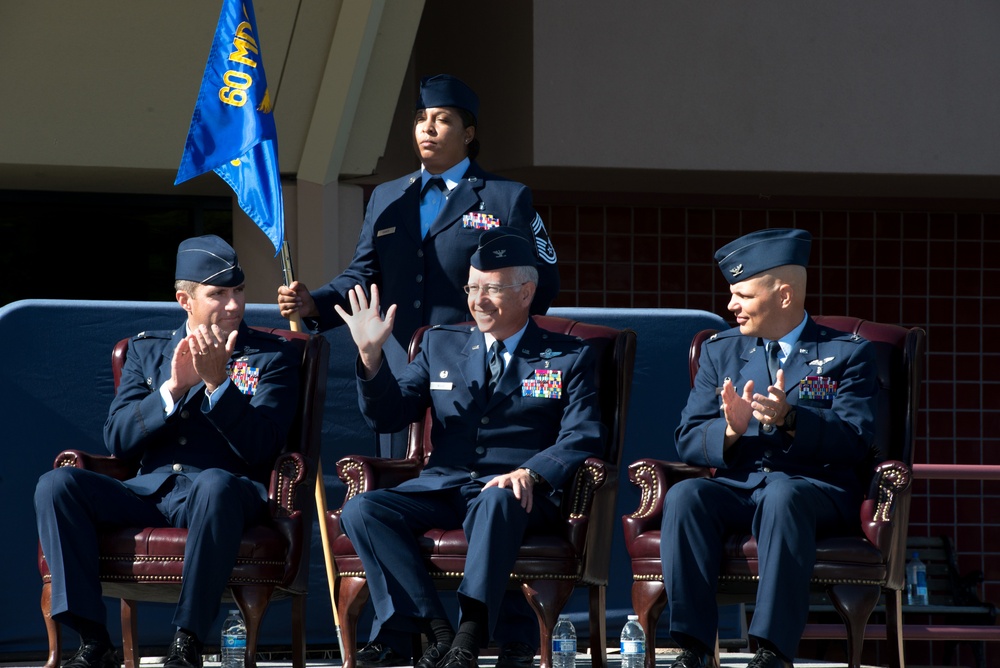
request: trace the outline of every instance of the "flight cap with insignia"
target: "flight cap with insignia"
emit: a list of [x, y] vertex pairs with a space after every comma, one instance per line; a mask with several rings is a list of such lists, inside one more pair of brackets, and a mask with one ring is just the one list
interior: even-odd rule
[[175, 280], [186, 280], [218, 287], [235, 287], [244, 283], [245, 277], [234, 249], [223, 239], [215, 235], [205, 235], [186, 239], [180, 243], [178, 249], [175, 274]]
[[478, 248], [472, 256], [470, 262], [473, 267], [481, 271], [492, 271], [514, 266], [537, 266], [537, 261], [533, 243], [521, 230], [507, 226], [498, 226], [483, 232], [480, 236]]
[[462, 81], [450, 75], [442, 74], [421, 78], [420, 88], [416, 103], [416, 110], [440, 107], [457, 107], [470, 112], [473, 116], [478, 118], [479, 106], [479, 99], [475, 92]]
[[727, 244], [717, 251], [714, 257], [727, 280], [731, 284], [738, 283], [764, 271], [785, 265], [793, 265], [808, 266], [812, 235], [806, 230], [786, 228], [771, 228], [750, 233]]

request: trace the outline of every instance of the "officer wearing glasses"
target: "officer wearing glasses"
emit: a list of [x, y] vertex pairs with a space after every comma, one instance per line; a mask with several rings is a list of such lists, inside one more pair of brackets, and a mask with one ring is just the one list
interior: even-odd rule
[[[351, 312], [335, 307], [347, 323], [360, 353], [357, 364], [359, 401], [365, 420], [376, 430], [397, 431], [431, 408], [433, 451], [420, 475], [394, 487], [361, 493], [345, 503], [340, 523], [364, 564], [376, 616], [373, 631], [424, 632], [428, 641], [426, 653], [416, 662], [417, 668], [477, 668], [479, 650], [494, 636], [507, 584], [524, 533], [558, 522], [560, 495], [583, 460], [602, 451], [605, 439], [595, 384], [595, 354], [582, 339], [541, 329], [529, 315], [538, 275], [532, 242], [516, 229], [501, 228], [483, 233], [464, 287], [475, 326], [440, 326], [426, 331], [418, 356], [402, 370], [392, 369], [381, 348], [391, 335], [398, 305], [389, 305], [382, 318], [377, 285], [372, 287], [370, 304], [361, 285], [351, 294]], [[454, 630], [419, 553], [417, 538], [430, 528], [454, 529], [464, 527], [469, 546], [465, 573], [458, 590], [460, 625]], [[512, 664], [501, 646], [500, 665]]]

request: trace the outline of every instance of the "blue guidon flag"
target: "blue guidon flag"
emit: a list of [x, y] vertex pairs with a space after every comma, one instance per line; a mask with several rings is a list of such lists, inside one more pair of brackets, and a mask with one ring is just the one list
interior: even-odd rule
[[224, 0], [221, 13], [196, 103], [175, 183], [177, 185], [210, 170], [215, 171], [235, 192], [241, 209], [262, 229], [274, 245], [277, 255], [284, 241], [284, 217], [280, 173], [278, 168], [276, 128], [262, 58], [254, 11], [251, 0]]

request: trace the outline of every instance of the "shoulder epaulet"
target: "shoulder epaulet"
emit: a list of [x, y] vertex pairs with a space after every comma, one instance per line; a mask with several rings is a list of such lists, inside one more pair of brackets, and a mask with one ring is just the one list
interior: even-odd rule
[[447, 325], [438, 324], [431, 326], [430, 330], [435, 330], [466, 333], [477, 330], [475, 326], [469, 327], [457, 325]]
[[288, 341], [288, 339], [281, 335], [273, 332], [264, 331], [249, 327], [249, 336], [277, 341]]
[[734, 328], [714, 333], [710, 337], [705, 340], [705, 343], [710, 343], [716, 341], [735, 337], [736, 336], [742, 336], [738, 328]]
[[863, 337], [856, 333], [852, 332], [847, 332], [827, 327], [821, 327], [819, 331], [820, 335], [828, 338], [828, 340], [834, 341], [853, 342], [859, 344], [863, 341], [867, 341]]
[[140, 332], [133, 337], [134, 340], [155, 339], [168, 339], [172, 338], [174, 332], [167, 330], [149, 330]]
[[584, 342], [584, 339], [576, 335], [566, 333], [556, 332], [542, 329], [542, 336], [543, 340], [559, 340], [578, 343], [580, 342]]

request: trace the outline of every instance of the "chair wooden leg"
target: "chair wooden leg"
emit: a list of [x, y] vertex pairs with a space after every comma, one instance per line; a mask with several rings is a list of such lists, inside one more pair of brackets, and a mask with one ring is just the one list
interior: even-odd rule
[[656, 630], [658, 620], [666, 606], [667, 602], [665, 588], [661, 580], [634, 580], [632, 587], [632, 605], [645, 634], [646, 640], [645, 668], [655, 668]]
[[306, 595], [298, 595], [293, 597], [292, 602], [292, 662], [293, 668], [305, 668], [306, 664], [306, 637], [305, 633], [306, 599]]
[[122, 649], [125, 668], [139, 668], [141, 659], [138, 641], [138, 613], [136, 601], [122, 598], [120, 602], [120, 609], [122, 633]]
[[342, 668], [355, 668], [355, 651], [357, 643], [357, 625], [363, 607], [369, 597], [369, 591], [366, 578], [356, 577], [337, 577], [334, 594], [337, 602], [338, 614], [341, 626], [341, 636], [345, 655], [342, 659]]
[[886, 635], [889, 664], [890, 668], [905, 668], [902, 627], [902, 595], [900, 590], [885, 591], [886, 617]]
[[61, 664], [61, 625], [51, 618], [51, 583], [47, 581], [43, 582], [40, 605], [47, 633], [49, 652], [47, 660], [44, 668], [58, 668]]
[[849, 668], [860, 668], [866, 626], [871, 614], [878, 602], [881, 595], [881, 588], [877, 585], [854, 585], [845, 584], [831, 586], [828, 591], [831, 601], [843, 620], [847, 628]]
[[247, 633], [247, 640], [245, 658], [245, 668], [256, 668], [256, 655], [261, 621], [266, 610], [274, 589], [274, 585], [242, 585], [232, 587], [232, 594], [243, 616]]
[[607, 635], [606, 612], [606, 586], [601, 585], [589, 586], [589, 621], [591, 664], [593, 668], [607, 668]]
[[552, 668], [552, 632], [558, 617], [572, 593], [575, 583], [571, 580], [556, 580], [543, 579], [522, 582], [522, 590], [539, 620], [540, 638], [540, 668]]

